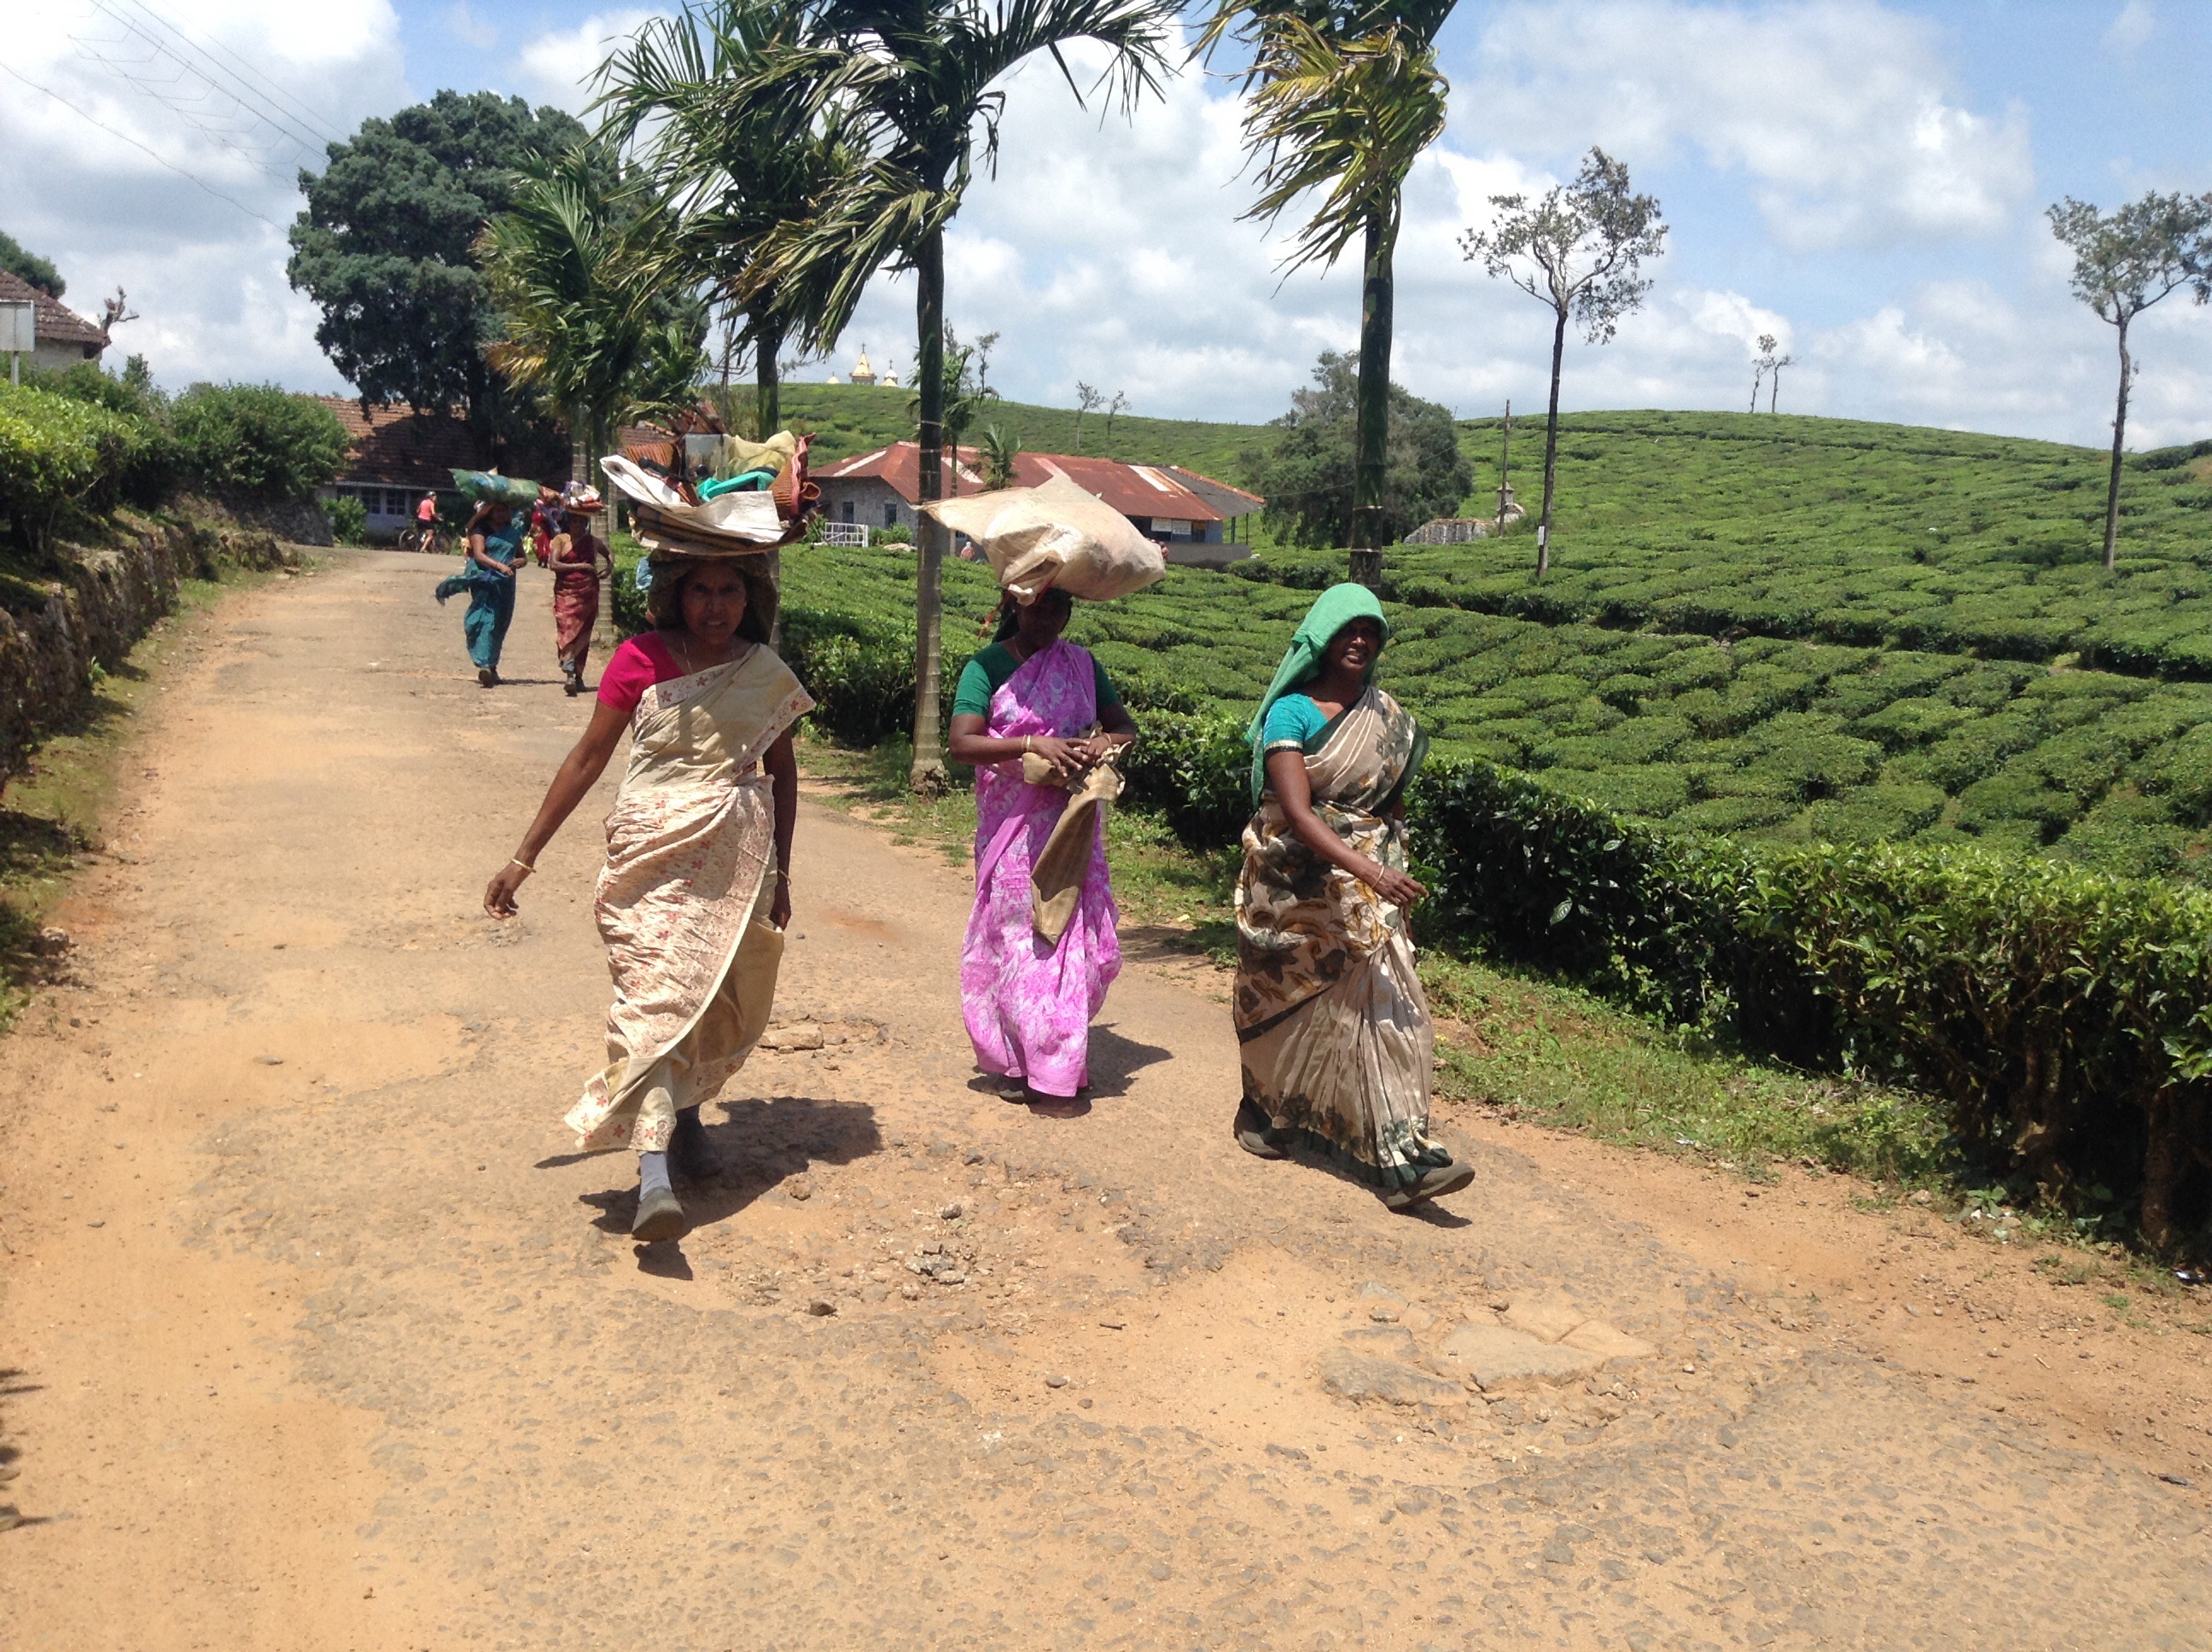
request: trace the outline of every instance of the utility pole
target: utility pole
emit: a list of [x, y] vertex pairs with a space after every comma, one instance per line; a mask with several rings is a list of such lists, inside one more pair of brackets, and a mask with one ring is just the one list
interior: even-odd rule
[[1510, 398], [1505, 404], [1502, 428], [1501, 464], [1500, 482], [1498, 498], [1497, 531], [1502, 537], [1507, 524], [1507, 511], [1512, 501], [1512, 492], [1510, 483], [1510, 452], [1511, 422]]

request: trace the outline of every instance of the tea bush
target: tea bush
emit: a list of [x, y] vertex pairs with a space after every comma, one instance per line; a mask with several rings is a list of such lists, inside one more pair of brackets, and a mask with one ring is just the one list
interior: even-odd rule
[[37, 389], [0, 385], [0, 515], [6, 516], [16, 543], [27, 551], [43, 552], [65, 515], [75, 510], [94, 514], [118, 503], [125, 479], [148, 446], [148, 428], [140, 421], [86, 401]]

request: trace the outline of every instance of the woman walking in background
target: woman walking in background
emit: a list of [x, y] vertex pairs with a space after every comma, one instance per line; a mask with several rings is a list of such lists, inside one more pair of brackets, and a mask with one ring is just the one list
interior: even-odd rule
[[582, 676], [599, 609], [601, 580], [614, 574], [611, 550], [594, 536], [591, 516], [601, 507], [601, 497], [594, 489], [573, 482], [562, 495], [562, 527], [550, 543], [548, 562], [555, 575], [553, 609], [556, 629], [556, 659], [564, 677], [564, 691], [573, 696], [583, 691]]
[[[982, 1071], [1021, 1081], [1029, 1101], [1066, 1101], [1088, 1084], [1088, 1029], [1120, 967], [1117, 923], [1100, 828], [1072, 912], [1055, 941], [1037, 933], [1033, 918], [1031, 873], [1069, 802], [1068, 782], [1134, 738], [1134, 725], [1102, 669], [1088, 651], [1060, 639], [1073, 607], [1066, 592], [1049, 588], [1025, 605], [1006, 600], [995, 641], [969, 660], [958, 682], [949, 731], [948, 755], [976, 768], [976, 896], [963, 946], [961, 978], [964, 1021]], [[1041, 760], [1058, 783], [1034, 783], [1024, 777], [1024, 757]]]
[[1467, 1186], [1474, 1173], [1428, 1136], [1434, 1034], [1407, 926], [1407, 910], [1425, 893], [1407, 874], [1402, 797], [1427, 748], [1415, 720], [1370, 679], [1390, 630], [1379, 603], [1364, 586], [1343, 583], [1322, 593], [1297, 629], [1249, 727], [1256, 811], [1243, 836], [1245, 857], [1237, 890], [1238, 961], [1233, 1003], [1244, 1082], [1233, 1133], [1248, 1152], [1273, 1160], [1291, 1147], [1315, 1148], [1377, 1190], [1391, 1208], [1402, 1210]]
[[483, 903], [495, 918], [514, 915], [516, 893], [544, 848], [602, 774], [626, 727], [631, 734], [630, 764], [606, 824], [607, 859], [598, 884], [596, 913], [614, 981], [606, 1065], [566, 1118], [584, 1149], [629, 1147], [639, 1153], [640, 1191], [633, 1236], [646, 1242], [681, 1237], [689, 1222], [672, 1189], [670, 1167], [696, 1181], [712, 1174], [698, 1110], [744, 1062], [769, 1021], [791, 902], [788, 882], [799, 783], [790, 729], [814, 702], [766, 641], [774, 616], [774, 586], [732, 562], [654, 555], [648, 609], [654, 629], [618, 647], [603, 674], [592, 722], [559, 769], [513, 859], [489, 882]]
[[514, 611], [517, 567], [523, 556], [524, 529], [514, 511], [505, 504], [487, 501], [478, 503], [465, 531], [464, 571], [441, 582], [434, 592], [440, 604], [465, 590], [471, 600], [463, 621], [465, 641], [482, 688], [499, 684], [497, 668]]

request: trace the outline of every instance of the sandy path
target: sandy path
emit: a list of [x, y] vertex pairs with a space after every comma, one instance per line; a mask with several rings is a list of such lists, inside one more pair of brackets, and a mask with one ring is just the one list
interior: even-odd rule
[[[0, 1536], [0, 1643], [11, 1648], [654, 1648], [1767, 1646], [2211, 1647], [2202, 1339], [2118, 1327], [2009, 1254], [1918, 1213], [1863, 1214], [1825, 1177], [1765, 1191], [1538, 1133], [1462, 1119], [1482, 1178], [1445, 1213], [1408, 1220], [1316, 1171], [1247, 1159], [1225, 1135], [1236, 1055], [1212, 979], [1136, 962], [1109, 1004], [1086, 1115], [1039, 1118], [974, 1085], [954, 990], [963, 874], [817, 805], [804, 813], [781, 1019], [824, 1028], [820, 1051], [760, 1055], [708, 1119], [731, 1170], [678, 1256], [641, 1255], [626, 1241], [630, 1162], [572, 1154], [557, 1120], [598, 1056], [606, 981], [588, 914], [595, 832], [572, 826], [504, 930], [476, 915], [476, 900], [581, 718], [555, 683], [543, 576], [526, 589], [505, 691], [477, 689], [423, 560], [364, 554], [219, 610], [145, 733], [128, 815], [69, 913], [87, 983], [5, 1041], [6, 1191], [0, 1209], [0, 1394], [26, 1525]], [[1474, 1392], [1455, 1349], [1571, 1361], [1574, 1342], [1620, 1355], [1552, 1384]]]

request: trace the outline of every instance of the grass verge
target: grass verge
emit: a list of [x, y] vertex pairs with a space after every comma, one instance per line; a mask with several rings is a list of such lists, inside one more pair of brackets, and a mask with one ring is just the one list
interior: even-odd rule
[[216, 580], [186, 579], [180, 585], [175, 608], [150, 629], [112, 671], [96, 665], [73, 714], [34, 749], [0, 794], [0, 1031], [5, 1031], [38, 990], [67, 977], [67, 943], [46, 938], [50, 914], [64, 895], [82, 856], [104, 847], [102, 828], [116, 791], [121, 752], [182, 635], [182, 623], [230, 592], [261, 585], [277, 575], [227, 568]]

